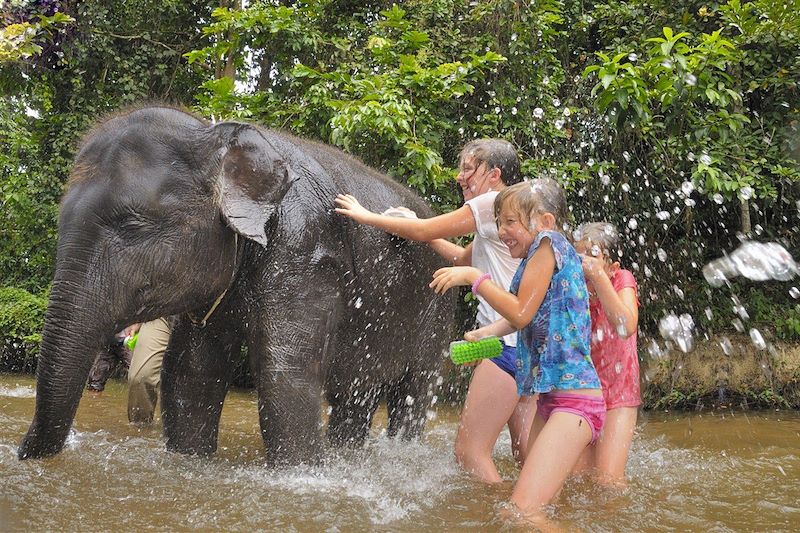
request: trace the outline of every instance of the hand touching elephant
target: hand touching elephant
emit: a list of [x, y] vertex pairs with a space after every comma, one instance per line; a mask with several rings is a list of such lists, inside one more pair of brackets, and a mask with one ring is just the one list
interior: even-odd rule
[[102, 121], [88, 134], [78, 154], [60, 211], [58, 253], [39, 359], [35, 416], [18, 452], [20, 458], [47, 456], [59, 452], [70, 429], [96, 348], [125, 325], [171, 315], [179, 316], [165, 357], [162, 378], [164, 432], [169, 450], [205, 454], [215, 452], [220, 411], [231, 379], [232, 358], [246, 342], [258, 393], [261, 431], [271, 462], [296, 462], [311, 459], [321, 449], [320, 408], [323, 395], [331, 407], [327, 437], [336, 444], [363, 442], [380, 398], [385, 398], [389, 411], [389, 433], [412, 437], [420, 433], [430, 404], [442, 352], [447, 344], [454, 302], [427, 289], [427, 278], [441, 263], [426, 245], [404, 241], [332, 213], [332, 199], [339, 193], [355, 191], [369, 209], [379, 211], [402, 204], [427, 217], [431, 210], [407, 189], [334, 148], [244, 123], [225, 122], [213, 125], [177, 109], [149, 106]]

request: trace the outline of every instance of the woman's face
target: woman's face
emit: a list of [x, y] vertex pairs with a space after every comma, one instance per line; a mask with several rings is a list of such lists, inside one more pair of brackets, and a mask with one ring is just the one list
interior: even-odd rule
[[461, 188], [465, 202], [491, 190], [489, 179], [489, 174], [493, 171], [488, 168], [486, 163], [481, 161], [470, 155], [465, 155], [462, 159], [459, 168], [459, 172], [455, 179]]

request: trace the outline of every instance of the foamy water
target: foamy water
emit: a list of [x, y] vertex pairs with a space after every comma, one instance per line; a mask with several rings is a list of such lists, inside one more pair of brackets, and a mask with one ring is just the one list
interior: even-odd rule
[[[125, 386], [114, 381], [100, 399], [83, 398], [74, 429], [62, 454], [43, 460], [17, 461], [16, 447], [32, 416], [33, 399], [23, 394], [0, 394], [0, 518], [4, 531], [59, 530], [128, 531], [146, 529], [171, 530], [278, 531], [483, 531], [516, 530], [498, 518], [498, 510], [508, 498], [517, 470], [511, 459], [507, 432], [503, 434], [495, 452], [505, 483], [490, 487], [476, 482], [458, 468], [451, 453], [459, 410], [441, 406], [420, 442], [405, 442], [385, 437], [385, 416], [381, 414], [364, 449], [340, 454], [327, 454], [320, 464], [277, 469], [266, 466], [257, 423], [255, 394], [245, 392], [231, 393], [223, 410], [219, 452], [212, 458], [185, 457], [165, 451], [158, 426], [140, 431], [126, 423]], [[588, 479], [572, 479], [550, 511], [554, 520], [567, 530], [616, 531], [670, 530], [679, 531], [793, 531], [800, 522], [800, 416], [796, 413], [755, 413], [716, 415], [648, 413], [638, 428], [629, 463], [630, 486], [623, 494], [603, 492]], [[31, 385], [10, 383], [0, 375], [0, 386], [11, 391], [33, 390]]]

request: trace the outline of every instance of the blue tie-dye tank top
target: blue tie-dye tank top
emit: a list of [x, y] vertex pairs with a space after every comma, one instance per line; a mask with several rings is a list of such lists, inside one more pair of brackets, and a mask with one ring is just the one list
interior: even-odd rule
[[563, 235], [555, 231], [546, 230], [539, 233], [530, 247], [527, 257], [521, 262], [510, 285], [510, 293], [517, 294], [525, 266], [545, 238], [549, 240], [555, 256], [556, 266], [545, 297], [531, 323], [518, 331], [517, 342], [516, 380], [519, 395], [531, 395], [537, 392], [544, 393], [557, 390], [601, 388], [600, 382], [590, 356], [590, 342], [591, 328], [589, 308], [589, 297], [583, 273], [581, 260], [576, 251]]

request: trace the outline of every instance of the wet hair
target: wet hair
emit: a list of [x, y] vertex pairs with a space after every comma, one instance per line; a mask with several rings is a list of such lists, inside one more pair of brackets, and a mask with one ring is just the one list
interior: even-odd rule
[[502, 207], [507, 204], [519, 214], [523, 222], [529, 227], [532, 215], [550, 213], [555, 217], [555, 229], [564, 233], [567, 224], [568, 212], [565, 194], [561, 187], [555, 180], [548, 178], [540, 178], [515, 184], [500, 191], [494, 200], [494, 217], [499, 218]]
[[511, 185], [521, 181], [520, 162], [515, 148], [511, 143], [502, 139], [492, 138], [482, 138], [473, 140], [467, 143], [463, 148], [459, 155], [459, 164], [461, 164], [466, 156], [471, 156], [481, 163], [486, 163], [490, 170], [497, 168], [501, 170], [501, 179], [504, 184]]
[[606, 222], [593, 222], [581, 224], [574, 232], [574, 242], [586, 240], [594, 246], [597, 245], [602, 252], [611, 263], [618, 260], [621, 254], [619, 248], [620, 235], [617, 229], [613, 224]]

